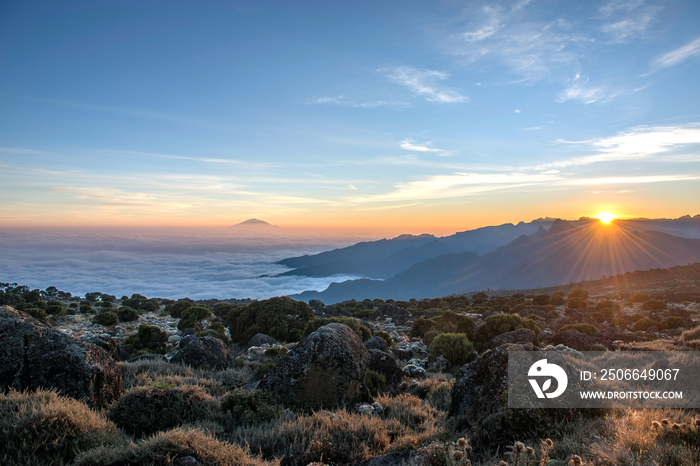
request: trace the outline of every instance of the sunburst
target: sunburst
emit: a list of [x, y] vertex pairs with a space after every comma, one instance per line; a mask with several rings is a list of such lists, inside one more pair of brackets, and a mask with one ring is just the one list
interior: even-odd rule
[[604, 223], [609, 224], [614, 218], [615, 220], [615, 215], [610, 213], [602, 213], [597, 216], [603, 224]]

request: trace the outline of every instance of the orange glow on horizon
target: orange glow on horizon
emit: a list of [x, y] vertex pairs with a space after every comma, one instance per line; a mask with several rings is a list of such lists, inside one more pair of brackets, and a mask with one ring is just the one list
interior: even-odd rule
[[599, 218], [602, 223], [608, 224], [612, 222], [616, 217], [614, 214], [608, 213], [602, 213], [597, 216], [597, 218]]

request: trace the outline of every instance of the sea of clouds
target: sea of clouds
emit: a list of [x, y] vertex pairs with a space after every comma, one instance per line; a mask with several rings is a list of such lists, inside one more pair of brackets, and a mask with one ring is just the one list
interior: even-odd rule
[[206, 230], [199, 229], [119, 230], [0, 230], [0, 282], [13, 283], [41, 289], [53, 286], [76, 295], [97, 291], [118, 296], [138, 293], [148, 297], [205, 299], [247, 298], [260, 299], [297, 293], [308, 290], [325, 290], [331, 282], [359, 278], [354, 276], [337, 276], [321, 278], [291, 276], [281, 277], [274, 276], [291, 269], [274, 263], [283, 258], [315, 253], [350, 245], [370, 237], [361, 235], [283, 230], [268, 231], [214, 228]]

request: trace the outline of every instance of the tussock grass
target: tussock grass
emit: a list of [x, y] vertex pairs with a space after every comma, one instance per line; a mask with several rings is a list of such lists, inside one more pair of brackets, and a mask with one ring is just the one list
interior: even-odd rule
[[174, 459], [185, 456], [192, 456], [204, 466], [268, 466], [279, 465], [277, 461], [268, 462], [255, 457], [239, 446], [218, 440], [212, 435], [199, 429], [184, 427], [160, 433], [146, 439], [125, 446], [114, 448], [104, 447], [95, 449], [80, 456], [75, 462], [75, 466], [123, 466], [128, 465], [151, 466], [165, 466], [172, 465]]
[[128, 434], [139, 437], [168, 429], [199, 420], [211, 419], [217, 415], [220, 410], [219, 403], [198, 386], [186, 386], [170, 389], [148, 388], [133, 388], [113, 403], [108, 412], [109, 419]]
[[104, 415], [92, 410], [85, 403], [58, 395], [55, 391], [40, 390], [33, 393], [10, 392], [6, 395], [0, 394], [0, 463], [14, 465], [32, 465], [49, 464], [58, 466], [71, 463], [78, 453], [105, 445], [122, 445], [126, 443], [126, 438]]
[[171, 363], [163, 361], [139, 361], [132, 363], [121, 362], [120, 367], [124, 385], [126, 389], [137, 387], [153, 387], [159, 384], [171, 384], [177, 386], [197, 385], [201, 387], [212, 396], [221, 396], [234, 389], [255, 381], [255, 373], [246, 367], [221, 370], [212, 370]]

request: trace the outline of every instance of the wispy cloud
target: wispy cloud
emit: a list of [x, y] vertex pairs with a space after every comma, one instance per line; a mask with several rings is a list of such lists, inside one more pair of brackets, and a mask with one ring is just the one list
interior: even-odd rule
[[605, 17], [612, 15], [619, 12], [624, 12], [628, 13], [643, 5], [645, 0], [615, 0], [610, 2], [609, 2], [599, 8], [600, 14]]
[[652, 67], [656, 70], [676, 65], [690, 58], [700, 54], [700, 36], [689, 43], [676, 49], [656, 57], [652, 62]]
[[412, 151], [432, 153], [443, 155], [448, 155], [447, 151], [437, 148], [430, 147], [432, 144], [432, 140], [424, 143], [416, 143], [412, 138], [408, 138], [401, 141], [400, 147], [406, 150]]
[[409, 103], [398, 101], [393, 101], [381, 100], [366, 102], [357, 102], [345, 99], [343, 95], [338, 96], [324, 97], [311, 99], [305, 103], [310, 104], [330, 104], [350, 107], [359, 108], [366, 108], [387, 107], [400, 109], [410, 107]]
[[316, 98], [309, 101], [308, 103], [313, 104], [339, 104], [344, 103], [343, 99], [344, 97], [345, 96], [341, 95], [340, 96]]
[[461, 37], [468, 42], [478, 42], [494, 35], [500, 27], [499, 21], [496, 10], [490, 7], [485, 7], [483, 11], [486, 15], [490, 17], [487, 23], [482, 25], [480, 28], [474, 31], [461, 33]]
[[607, 94], [602, 87], [588, 86], [588, 79], [583, 79], [578, 73], [575, 78], [571, 82], [571, 84], [560, 93], [557, 102], [562, 103], [571, 100], [578, 100], [586, 104], [591, 104], [600, 101], [608, 101], [617, 95], [617, 93]]
[[379, 71], [387, 71], [387, 77], [394, 82], [409, 88], [414, 95], [423, 97], [428, 101], [442, 103], [456, 103], [468, 101], [468, 97], [461, 94], [456, 90], [446, 87], [440, 83], [449, 77], [448, 73], [426, 69], [421, 69], [404, 66], [387, 70], [383, 69]]
[[10, 148], [0, 147], [0, 153], [9, 153], [21, 155], [37, 155], [44, 154], [44, 152], [32, 149], [22, 148]]
[[635, 18], [626, 18], [616, 22], [604, 24], [601, 28], [602, 31], [608, 34], [617, 42], [623, 42], [634, 36], [643, 34], [654, 19], [654, 15], [650, 12]]
[[553, 167], [562, 167], [583, 165], [601, 162], [641, 159], [645, 159], [662, 156], [666, 157], [684, 149], [693, 144], [700, 144], [700, 122], [686, 125], [649, 127], [645, 126], [638, 127], [611, 137], [591, 141], [575, 142], [567, 142], [571, 144], [588, 144], [592, 150], [598, 152], [593, 155], [574, 158], [542, 165], [536, 168], [543, 169]]

